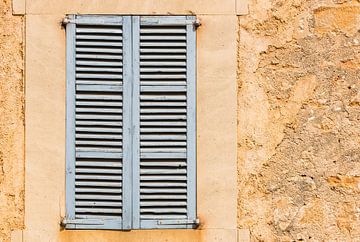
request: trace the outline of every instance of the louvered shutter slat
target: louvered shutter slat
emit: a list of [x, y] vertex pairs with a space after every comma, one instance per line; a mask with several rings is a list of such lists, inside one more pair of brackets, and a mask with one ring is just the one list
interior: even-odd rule
[[[73, 112], [74, 124], [73, 131], [74, 160], [73, 189], [74, 195], [73, 202], [72, 220], [79, 221], [69, 225], [69, 228], [89, 229], [93, 228], [102, 229], [121, 229], [123, 213], [123, 118], [123, 29], [122, 24], [113, 24], [105, 22], [110, 18], [94, 18], [77, 16], [73, 18], [75, 22], [73, 37], [73, 45], [67, 48], [73, 48], [74, 59], [71, 67], [68, 62], [69, 68], [73, 70], [74, 100]], [[122, 17], [111, 18], [111, 21], [122, 23]], [[92, 219], [100, 222], [93, 224]]]
[[[160, 17], [156, 18], [159, 22], [164, 21], [170, 23], [158, 25], [154, 23], [149, 24], [147, 17], [140, 17], [139, 31], [137, 38], [139, 42], [133, 44], [138, 46], [139, 58], [138, 62], [139, 84], [139, 130], [139, 192], [138, 217], [140, 221], [139, 228], [185, 228], [194, 226], [194, 224], [186, 224], [186, 220], [194, 219], [196, 214], [188, 209], [194, 205], [189, 197], [196, 195], [189, 193], [189, 186], [195, 186], [195, 182], [189, 172], [188, 165], [192, 163], [191, 168], [195, 166], [195, 160], [188, 155], [188, 144], [193, 141], [188, 138], [188, 128], [189, 116], [194, 116], [195, 112], [188, 113], [190, 106], [196, 104], [188, 100], [189, 82], [195, 82], [194, 76], [188, 76], [194, 74], [188, 71], [189, 67], [189, 58], [193, 53], [189, 53], [189, 29], [186, 24], [175, 24], [178, 19], [184, 22], [184, 18], [175, 17], [173, 22], [171, 17]], [[170, 224], [174, 220], [183, 221], [183, 225]], [[161, 221], [166, 221], [167, 225], [161, 225]], [[155, 19], [151, 16], [150, 23]], [[195, 146], [195, 142], [190, 144]]]

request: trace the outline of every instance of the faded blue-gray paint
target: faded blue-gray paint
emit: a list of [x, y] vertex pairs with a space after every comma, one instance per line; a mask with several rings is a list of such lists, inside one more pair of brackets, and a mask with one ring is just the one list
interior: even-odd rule
[[[196, 20], [194, 16], [137, 16], [69, 15], [67, 27], [67, 128], [66, 201], [67, 215], [65, 221], [67, 229], [109, 229], [118, 230], [164, 228], [195, 228], [198, 223], [196, 219], [196, 32], [193, 24]], [[122, 217], [110, 219], [75, 218], [75, 159], [80, 157], [111, 158], [122, 159]], [[122, 75], [107, 75], [104, 84], [96, 80], [80, 80], [76, 87], [77, 91], [91, 91], [99, 93], [108, 91], [119, 92], [120, 97], [97, 96], [100, 102], [96, 104], [102, 106], [105, 100], [122, 100], [122, 122], [114, 116], [114, 104], [101, 116], [81, 114], [82, 108], [77, 109], [80, 113], [76, 124], [87, 126], [81, 130], [91, 130], [91, 125], [101, 123], [103, 119], [113, 118], [107, 126], [122, 124], [122, 152], [113, 153], [113, 149], [106, 149], [102, 152], [89, 152], [79, 148], [75, 152], [75, 97], [77, 97], [75, 89], [75, 78], [102, 78], [101, 75], [89, 73], [75, 75], [77, 71], [91, 71], [91, 68], [75, 68], [75, 50], [84, 52], [76, 56], [80, 58], [90, 58], [99, 57], [103, 61], [83, 60], [78, 62], [79, 64], [99, 67], [108, 72], [114, 71], [114, 67], [122, 67]], [[174, 168], [172, 159], [183, 159], [178, 162], [181, 170], [175, 171], [179, 174], [185, 174], [185, 177], [172, 176], [166, 169], [144, 170], [144, 174], [155, 172], [150, 180], [145, 176], [147, 184], [154, 187], [141, 190], [140, 185], [140, 167], [141, 159], [159, 159], [166, 166]], [[164, 195], [157, 195], [157, 186], [171, 187], [170, 184], [160, 183], [166, 179], [183, 182], [183, 177], [187, 183], [174, 184], [185, 191], [185, 197], [176, 193], [172, 194], [173, 189], [163, 189], [162, 191], [175, 200], [164, 204]], [[122, 51], [117, 49], [112, 51], [102, 48], [90, 48], [92, 39], [111, 47], [122, 47]], [[115, 40], [114, 36], [99, 37], [98, 33], [120, 34], [121, 44], [116, 43], [108, 44], [105, 40]], [[148, 109], [140, 109], [142, 91], [147, 95], [158, 94], [142, 104]], [[165, 126], [169, 132], [186, 132], [185, 136], [177, 134], [162, 136], [160, 128]], [[164, 136], [167, 141], [173, 148], [163, 150], [161, 143]], [[76, 33], [90, 32], [78, 38], [81, 43], [75, 49]], [[161, 116], [143, 116], [142, 112], [152, 115], [150, 111], [162, 112]], [[150, 128], [146, 127], [140, 129], [140, 117], [144, 118], [143, 125], [156, 125]], [[83, 26], [95, 26], [86, 30], [76, 29], [76, 25]], [[154, 202], [141, 202], [141, 198], [150, 197]], [[98, 28], [103, 25], [109, 27], [120, 26], [116, 29]], [[141, 67], [151, 66], [146, 69], [146, 74], [141, 74]], [[185, 74], [164, 74], [178, 71], [185, 71]], [[156, 216], [141, 213], [154, 210]], [[113, 58], [106, 53], [115, 53], [122, 54]], [[185, 96], [172, 96], [170, 95], [183, 92]], [[140, 149], [140, 143], [151, 147]], [[86, 95], [81, 94], [78, 99], [87, 99]], [[175, 146], [187, 144], [185, 149]], [[80, 105], [91, 105], [81, 100]], [[145, 164], [159, 165], [157, 161]], [[123, 83], [112, 81], [121, 78]], [[109, 179], [118, 180], [115, 176], [109, 176]], [[141, 208], [141, 203], [151, 207]], [[162, 111], [159, 106], [169, 108]], [[181, 169], [184, 161], [186, 169]], [[89, 122], [89, 118], [98, 120]], [[165, 207], [176, 204], [177, 207]], [[92, 211], [84, 208], [80, 211]], [[170, 127], [175, 125], [184, 128]], [[166, 55], [170, 51], [174, 55]], [[171, 46], [176, 48], [166, 49]], [[176, 103], [170, 101], [176, 99]], [[159, 135], [148, 135], [154, 133]]]

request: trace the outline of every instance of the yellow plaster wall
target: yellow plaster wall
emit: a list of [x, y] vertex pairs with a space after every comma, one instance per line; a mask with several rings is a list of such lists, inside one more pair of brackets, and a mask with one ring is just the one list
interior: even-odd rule
[[[23, 241], [30, 242], [46, 241], [87, 242], [97, 241], [138, 242], [166, 242], [210, 242], [214, 241], [233, 242], [237, 241], [237, 205], [236, 108], [237, 95], [236, 90], [236, 80], [237, 18], [235, 14], [235, 1], [212, 1], [214, 4], [191, 1], [165, 1], [161, 4], [150, 1], [130, 1], [126, 5], [116, 1], [104, 3], [99, 1], [83, 2], [59, 1], [45, 1], [36, 0], [26, 3], [26, 142], [25, 232], [23, 234]], [[123, 232], [119, 231], [65, 231], [60, 228], [61, 217], [65, 215], [65, 32], [60, 23], [66, 13], [103, 13], [152, 14], [154, 9], [160, 14], [172, 13], [177, 14], [189, 13], [187, 7], [197, 10], [205, 14], [198, 14], [202, 24], [197, 33], [198, 42], [197, 51], [197, 81], [198, 117], [197, 121], [198, 163], [198, 215], [202, 224], [198, 230], [160, 230]], [[41, 6], [46, 2], [46, 7]]]

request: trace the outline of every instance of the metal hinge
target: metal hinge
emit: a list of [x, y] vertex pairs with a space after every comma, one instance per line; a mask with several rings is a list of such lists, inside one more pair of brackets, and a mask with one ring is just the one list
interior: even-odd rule
[[193, 21], [193, 27], [194, 25], [195, 29], [201, 26], [201, 23], [199, 19], [195, 19], [194, 23]]
[[158, 221], [158, 225], [193, 225], [198, 226], [200, 223], [199, 219], [196, 219], [192, 220], [160, 220]]

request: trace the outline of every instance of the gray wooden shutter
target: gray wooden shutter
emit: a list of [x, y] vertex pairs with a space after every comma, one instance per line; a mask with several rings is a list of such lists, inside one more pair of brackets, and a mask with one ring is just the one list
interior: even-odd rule
[[135, 125], [133, 145], [134, 152], [133, 159], [133, 203], [133, 228], [192, 228], [196, 226], [196, 123], [195, 52], [196, 42], [194, 24], [195, 18], [191, 16], [143, 17], [133, 17], [133, 53], [134, 58], [133, 121]]
[[67, 133], [66, 201], [67, 215], [65, 222], [67, 229], [120, 229], [129, 227], [130, 214], [124, 205], [130, 201], [131, 189], [127, 184], [125, 173], [130, 173], [129, 159], [125, 155], [124, 150], [131, 150], [130, 141], [130, 115], [130, 96], [131, 85], [129, 81], [131, 68], [131, 53], [127, 53], [131, 48], [130, 36], [131, 30], [130, 17], [108, 16], [77, 16], [71, 15], [66, 27], [67, 35]]

